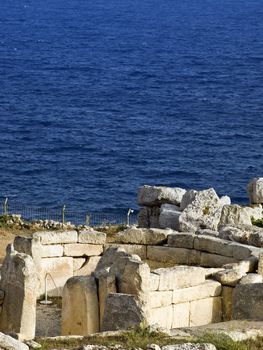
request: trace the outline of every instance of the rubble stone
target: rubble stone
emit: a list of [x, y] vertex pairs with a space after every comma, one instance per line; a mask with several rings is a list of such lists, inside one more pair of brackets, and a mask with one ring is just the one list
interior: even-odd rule
[[138, 193], [138, 204], [142, 206], [158, 206], [164, 203], [179, 205], [180, 205], [183, 195], [187, 191], [181, 188], [172, 188], [161, 186], [149, 186], [145, 185], [145, 186], [140, 187]]

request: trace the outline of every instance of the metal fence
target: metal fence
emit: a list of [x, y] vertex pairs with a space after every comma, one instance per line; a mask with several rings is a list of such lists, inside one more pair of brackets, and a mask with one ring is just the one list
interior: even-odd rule
[[51, 220], [63, 223], [71, 222], [73, 224], [78, 225], [85, 224], [91, 226], [117, 225], [124, 224], [132, 225], [137, 223], [137, 213], [129, 208], [126, 212], [111, 213], [109, 212], [93, 212], [86, 210], [71, 210], [70, 207], [64, 206], [60, 208], [42, 208], [38, 207], [28, 206], [10, 201], [6, 197], [0, 207], [0, 215], [8, 215], [14, 214], [21, 215], [22, 219], [27, 221], [44, 220]]

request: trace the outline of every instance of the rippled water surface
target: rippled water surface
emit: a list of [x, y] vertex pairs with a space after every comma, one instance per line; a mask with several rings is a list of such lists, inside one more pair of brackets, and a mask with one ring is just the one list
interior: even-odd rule
[[263, 175], [263, 114], [263, 8], [261, 0], [185, 0], [181, 1], [169, 0], [1, 0], [0, 18], [0, 195], [27, 204], [52, 207], [64, 203], [75, 209], [80, 207], [92, 210], [119, 210], [135, 206], [137, 186], [144, 184], [159, 184], [199, 189], [213, 187], [221, 194], [229, 194], [234, 201], [246, 202], [246, 184], [251, 177]]

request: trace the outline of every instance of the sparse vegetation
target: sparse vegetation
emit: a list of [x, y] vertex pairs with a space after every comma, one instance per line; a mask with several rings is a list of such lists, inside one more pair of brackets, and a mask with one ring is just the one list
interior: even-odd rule
[[251, 220], [252, 224], [259, 227], [263, 227], [263, 218], [261, 219], [255, 219], [252, 215]]

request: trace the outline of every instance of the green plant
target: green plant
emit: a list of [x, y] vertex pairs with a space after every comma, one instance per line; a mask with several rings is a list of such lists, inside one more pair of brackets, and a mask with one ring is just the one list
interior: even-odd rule
[[252, 215], [251, 220], [251, 221], [254, 226], [263, 227], [263, 218], [259, 219], [255, 219]]

